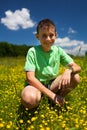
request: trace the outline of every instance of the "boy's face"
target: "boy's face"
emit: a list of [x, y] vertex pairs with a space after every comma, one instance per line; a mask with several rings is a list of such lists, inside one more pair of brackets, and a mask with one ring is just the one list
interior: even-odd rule
[[56, 34], [54, 26], [49, 26], [49, 27], [45, 25], [43, 27], [39, 29], [39, 33], [37, 34], [36, 35], [37, 38], [40, 42], [42, 46], [43, 50], [47, 52], [48, 51], [50, 51], [51, 47], [54, 43], [56, 38]]

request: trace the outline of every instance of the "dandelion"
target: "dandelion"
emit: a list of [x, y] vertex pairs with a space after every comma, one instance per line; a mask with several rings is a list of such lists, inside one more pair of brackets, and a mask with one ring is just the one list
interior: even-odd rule
[[61, 115], [60, 114], [59, 119], [63, 119], [63, 116]]
[[27, 120], [27, 123], [30, 124], [31, 123], [30, 120]]
[[82, 110], [84, 111], [81, 113], [86, 114], [86, 110]]
[[27, 108], [26, 108], [25, 107], [26, 111], [30, 110]]
[[46, 130], [50, 130], [50, 128], [48, 127], [46, 127]]
[[4, 124], [2, 123], [0, 123], [0, 128], [4, 127]]
[[65, 130], [69, 130], [68, 126], [67, 128], [66, 126]]
[[41, 128], [44, 126], [41, 124], [38, 126]]
[[11, 128], [11, 125], [7, 125], [6, 128], [9, 129]]
[[0, 122], [1, 121], [4, 119], [0, 118]]
[[84, 121], [82, 120], [81, 120], [79, 121], [81, 125]]
[[46, 122], [43, 124], [46, 126], [49, 124]]
[[45, 130], [45, 128], [40, 128], [40, 130]]
[[36, 117], [32, 117], [31, 120], [32, 122], [36, 120], [38, 118]]
[[87, 97], [86, 100], [87, 102]]
[[32, 124], [30, 127], [30, 130], [34, 129], [34, 126]]
[[46, 117], [42, 114], [41, 117], [42, 118]]
[[36, 114], [38, 114], [38, 111], [33, 112]]
[[23, 121], [21, 118], [19, 121], [22, 125]]
[[79, 128], [79, 124], [74, 125], [77, 127], [75, 128]]
[[67, 125], [65, 123], [62, 123], [62, 128], [63, 128]]
[[84, 126], [86, 126], [87, 124], [86, 123], [81, 124]]
[[78, 118], [76, 118], [75, 121], [78, 125]]
[[9, 115], [12, 119], [12, 113], [11, 113]]

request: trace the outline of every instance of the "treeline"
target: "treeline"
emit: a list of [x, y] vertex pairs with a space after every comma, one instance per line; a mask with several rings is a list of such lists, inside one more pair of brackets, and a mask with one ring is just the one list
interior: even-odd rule
[[28, 46], [24, 44], [25, 45], [16, 45], [5, 42], [0, 42], [0, 57], [7, 57], [5, 56], [9, 57], [13, 57], [22, 56], [26, 56], [28, 49], [32, 46]]
[[[15, 57], [22, 56], [26, 56], [27, 52], [30, 47], [31, 47], [33, 46], [29, 46], [24, 44], [23, 45], [11, 44], [7, 42], [0, 42], [0, 57]], [[87, 52], [85, 52], [85, 56], [87, 56]], [[68, 54], [73, 57], [75, 56]]]

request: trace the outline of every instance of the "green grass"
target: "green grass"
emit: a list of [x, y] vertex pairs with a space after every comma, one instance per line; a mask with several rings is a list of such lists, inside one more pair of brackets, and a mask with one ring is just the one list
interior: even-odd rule
[[[0, 58], [0, 129], [3, 130], [50, 130], [87, 130], [87, 59], [85, 58], [75, 58], [75, 61], [81, 66], [82, 70], [80, 74], [81, 80], [81, 81], [77, 88], [75, 89], [71, 92], [65, 97], [66, 101], [66, 105], [62, 108], [59, 108], [59, 107], [55, 105], [54, 107], [50, 104], [48, 99], [45, 95], [43, 98], [40, 103], [38, 108], [36, 109], [30, 110], [24, 109], [21, 103], [21, 100], [20, 95], [22, 90], [24, 86], [25, 77], [25, 73], [23, 70], [25, 59], [26, 58], [20, 57], [18, 58]], [[62, 72], [62, 69], [59, 71]]]

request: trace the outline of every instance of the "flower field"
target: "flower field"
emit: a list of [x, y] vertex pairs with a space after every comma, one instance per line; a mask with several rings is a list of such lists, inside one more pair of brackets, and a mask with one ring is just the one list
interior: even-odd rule
[[[66, 101], [66, 102], [65, 106], [61, 108], [56, 105], [53, 106], [46, 96], [44, 95], [42, 100], [37, 108], [32, 110], [24, 109], [21, 103], [21, 97], [20, 99], [21, 92], [24, 86], [25, 78], [25, 73], [23, 70], [25, 59], [24, 57], [20, 57], [18, 58], [0, 58], [0, 130], [47, 130], [87, 130], [87, 57], [79, 58], [75, 58], [75, 61], [81, 66], [82, 70], [80, 73], [81, 81], [77, 88], [75, 89], [71, 92], [65, 97]], [[60, 72], [62, 72], [63, 68], [61, 68]]]

